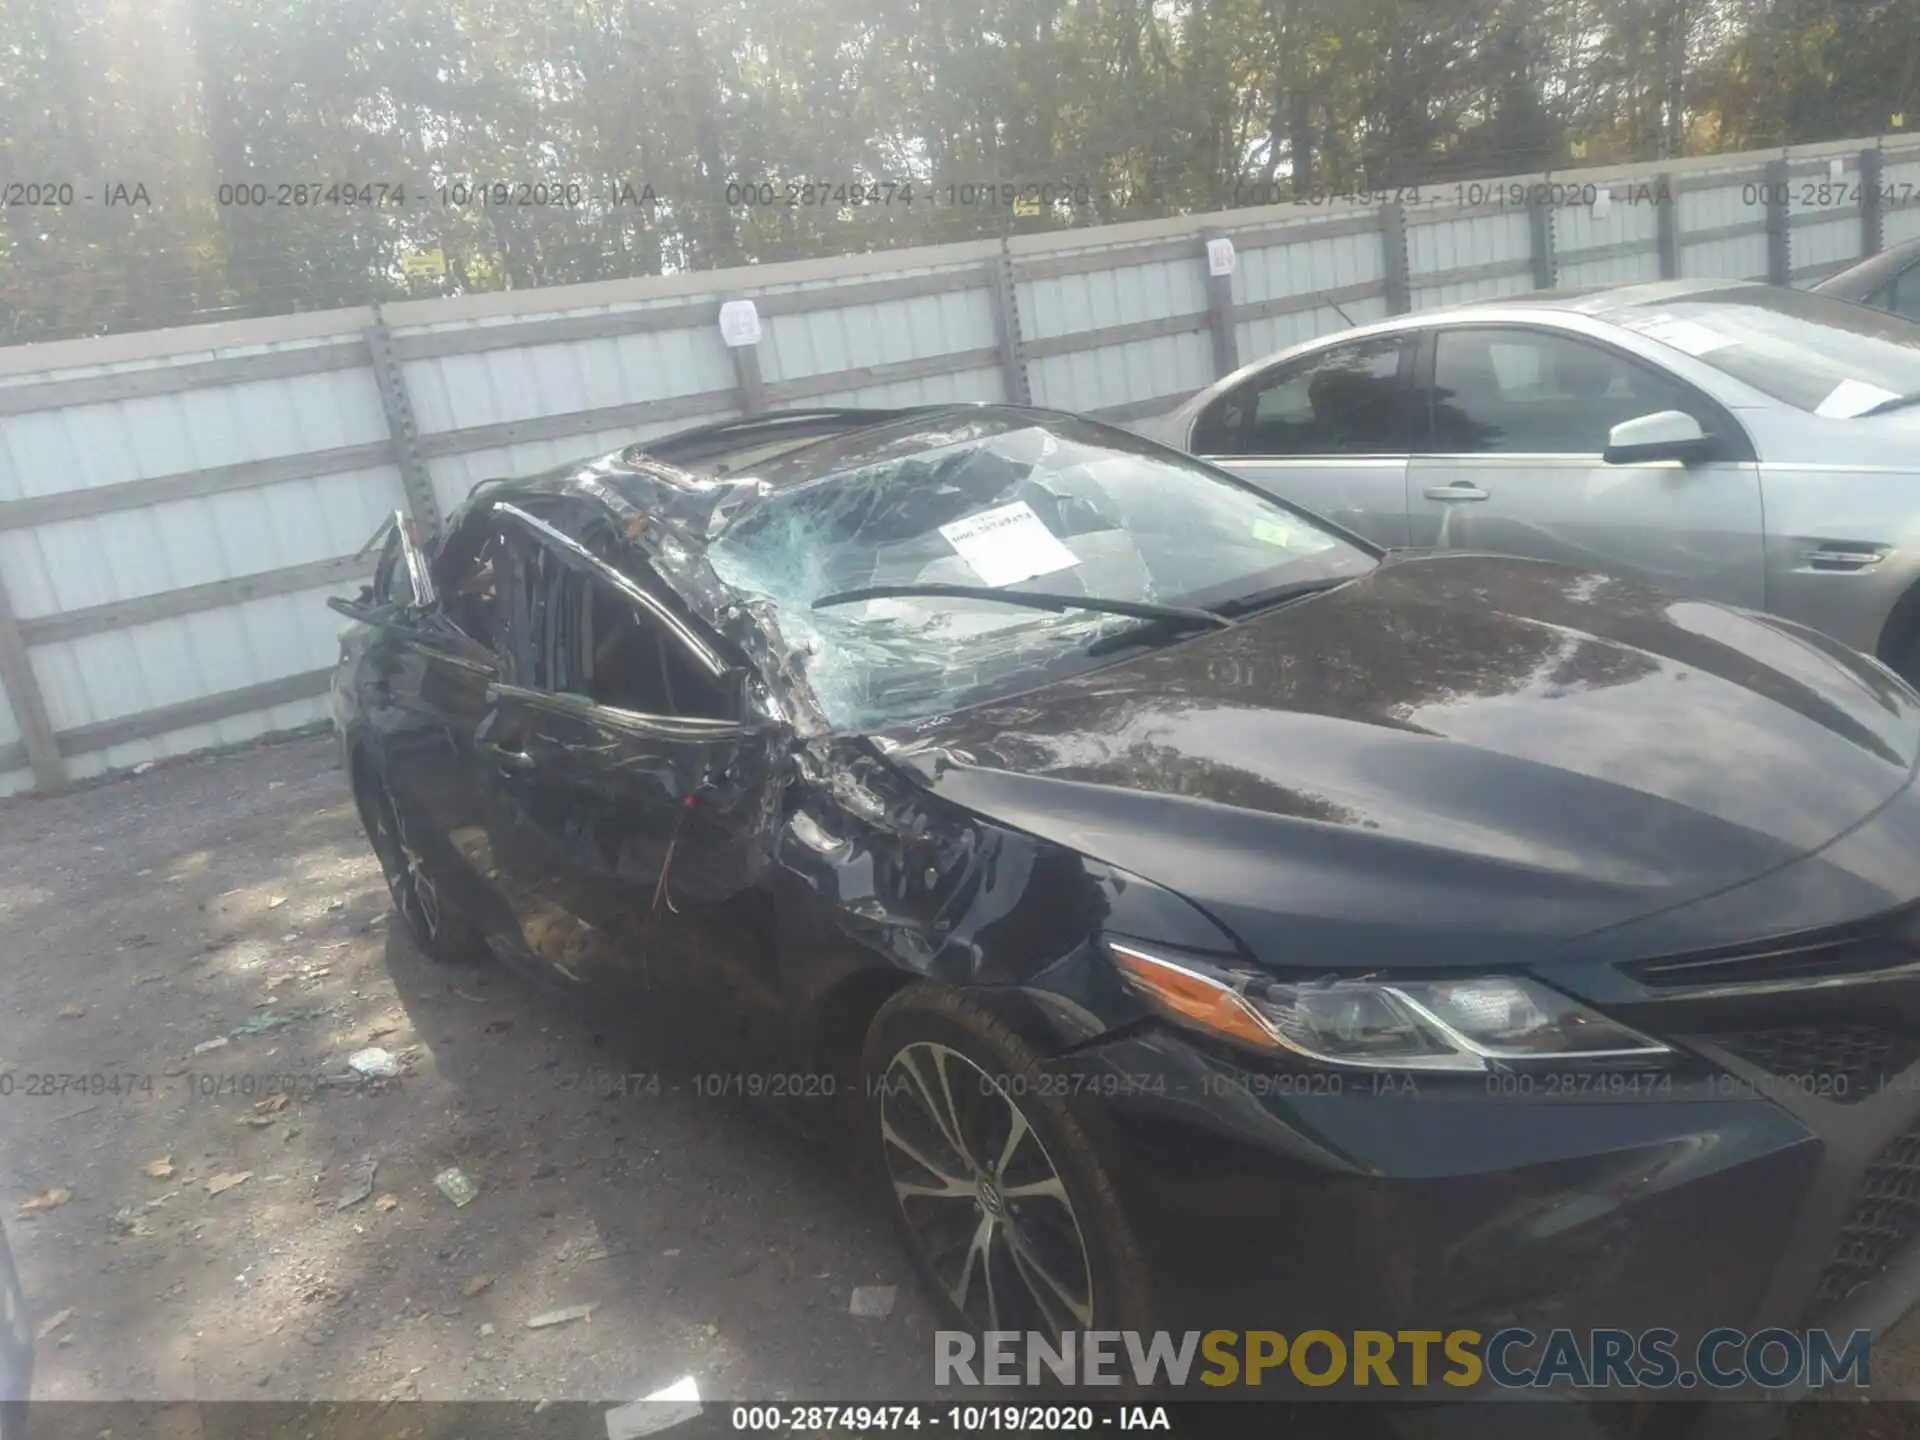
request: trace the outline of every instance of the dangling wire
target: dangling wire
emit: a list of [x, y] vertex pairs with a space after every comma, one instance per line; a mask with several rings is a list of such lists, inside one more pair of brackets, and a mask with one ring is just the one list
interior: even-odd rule
[[671, 867], [677, 847], [678, 837], [688, 811], [697, 803], [697, 793], [691, 793], [685, 796], [676, 815], [675, 825], [665, 853], [652, 904], [653, 911], [657, 913], [663, 904], [669, 912], [676, 915], [680, 913], [672, 901], [668, 887]]

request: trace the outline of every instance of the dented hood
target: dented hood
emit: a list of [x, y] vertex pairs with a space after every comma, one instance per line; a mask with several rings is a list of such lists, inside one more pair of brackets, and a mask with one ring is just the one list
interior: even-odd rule
[[926, 724], [891, 747], [894, 761], [938, 795], [978, 813], [1178, 891], [1210, 913], [1258, 957], [1280, 966], [1523, 963], [1572, 938], [1696, 899], [1791, 863], [1852, 828], [1907, 785], [1920, 741], [1915, 694], [1843, 646], [1786, 622], [1665, 596], [1633, 582], [1525, 560], [1451, 554], [1390, 564], [1342, 588], [1120, 664]]

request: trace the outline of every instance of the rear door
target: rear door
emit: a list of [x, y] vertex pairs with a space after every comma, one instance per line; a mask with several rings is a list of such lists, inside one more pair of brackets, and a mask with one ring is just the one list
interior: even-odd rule
[[[1413, 395], [1413, 452], [1407, 475], [1410, 546], [1520, 555], [1640, 577], [1673, 593], [1755, 608], [1764, 606], [1764, 530], [1758, 469], [1748, 436], [1731, 414], [1699, 391], [1637, 357], [1583, 336], [1517, 325], [1437, 327], [1427, 333]], [[1707, 461], [1609, 465], [1602, 457], [1614, 424], [1668, 409], [1692, 414], [1717, 446]]]
[[508, 679], [492, 687], [474, 746], [486, 796], [491, 850], [519, 919], [525, 946], [560, 983], [656, 1001], [665, 992], [738, 1006], [744, 989], [769, 983], [776, 974], [760, 894], [784, 780], [785, 730], [747, 715], [744, 671], [733, 666], [665, 594], [652, 590], [560, 529], [503, 504], [504, 559], [502, 616]]
[[1323, 516], [1388, 548], [1407, 544], [1406, 484], [1407, 454], [1404, 402], [1414, 346], [1409, 336], [1382, 336], [1344, 342], [1268, 367], [1216, 398], [1196, 419], [1187, 448], [1278, 497]]

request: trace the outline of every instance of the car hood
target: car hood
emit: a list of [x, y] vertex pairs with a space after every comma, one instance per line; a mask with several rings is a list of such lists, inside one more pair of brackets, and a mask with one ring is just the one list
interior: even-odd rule
[[1142, 657], [934, 721], [882, 745], [920, 783], [953, 803], [1184, 894], [1268, 963], [1293, 966], [1526, 963], [1571, 940], [1741, 884], [1822, 848], [1881, 807], [1908, 783], [1920, 745], [1920, 697], [1845, 646], [1785, 621], [1667, 596], [1632, 581], [1539, 562], [1459, 554], [1399, 561], [1338, 589]]

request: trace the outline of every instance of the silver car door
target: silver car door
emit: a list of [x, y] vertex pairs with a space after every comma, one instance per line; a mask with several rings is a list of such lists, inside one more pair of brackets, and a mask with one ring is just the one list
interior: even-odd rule
[[[1525, 326], [1437, 327], [1422, 350], [1414, 392], [1415, 429], [1408, 473], [1409, 542], [1413, 547], [1506, 553], [1637, 576], [1673, 593], [1754, 608], [1764, 605], [1764, 526], [1758, 470], [1748, 438], [1730, 414], [1691, 387], [1633, 357], [1588, 339]], [[1629, 419], [1674, 409], [1693, 416], [1711, 439], [1704, 457], [1623, 464], [1604, 459], [1611, 428]]]
[[1406, 456], [1403, 399], [1413, 345], [1403, 336], [1385, 336], [1347, 342], [1270, 366], [1220, 396], [1196, 417], [1187, 448], [1265, 490], [1388, 547], [1406, 544]]

